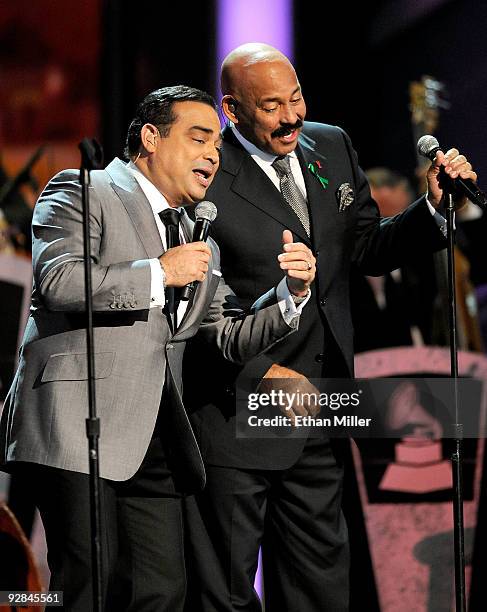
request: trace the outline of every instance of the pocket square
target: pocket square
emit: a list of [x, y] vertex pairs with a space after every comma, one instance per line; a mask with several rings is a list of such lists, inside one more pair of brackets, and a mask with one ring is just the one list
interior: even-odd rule
[[341, 212], [345, 211], [353, 202], [355, 198], [353, 190], [348, 182], [340, 184], [337, 190], [337, 197], [339, 206], [338, 211]]

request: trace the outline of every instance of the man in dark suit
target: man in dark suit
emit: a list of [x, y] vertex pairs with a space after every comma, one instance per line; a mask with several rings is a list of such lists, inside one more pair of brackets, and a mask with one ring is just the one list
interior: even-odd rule
[[236, 377], [296, 379], [301, 389], [312, 390], [307, 379], [325, 377], [349, 377], [353, 375], [353, 336], [349, 300], [349, 269], [354, 260], [366, 274], [379, 274], [398, 267], [410, 248], [425, 253], [444, 246], [443, 219], [435, 210], [442, 196], [436, 177], [442, 164], [448, 173], [476, 178], [469, 163], [455, 150], [439, 154], [429, 173], [429, 192], [402, 214], [382, 222], [348, 136], [338, 127], [304, 121], [306, 109], [299, 83], [292, 65], [280, 52], [264, 44], [247, 44], [231, 52], [222, 66], [222, 108], [230, 123], [223, 132], [221, 171], [206, 195], [220, 207], [212, 232], [221, 246], [223, 275], [245, 304], [251, 304], [262, 289], [277, 280], [281, 270], [268, 261], [277, 244], [276, 231], [287, 229], [313, 250], [317, 261], [317, 275], [299, 332], [252, 361], [241, 372], [213, 366], [207, 371], [196, 341], [187, 359], [196, 359], [205, 382], [187, 402], [206, 462], [208, 479], [205, 491], [187, 504], [191, 552], [196, 573], [191, 591], [190, 612], [254, 611], [262, 609], [253, 585], [259, 548], [262, 544], [266, 611], [341, 612], [348, 609], [348, 555], [347, 530], [341, 509], [342, 467], [326, 437], [304, 439], [294, 436], [271, 439], [242, 439], [235, 436], [235, 402], [231, 386]]
[[[185, 343], [198, 330], [228, 358], [237, 362], [250, 358], [295, 329], [302, 306], [296, 307], [293, 298], [304, 300], [314, 273], [314, 257], [307, 247], [290, 243], [289, 236], [284, 235], [288, 277], [262, 299], [259, 311], [246, 315], [236, 304], [234, 294], [221, 278], [218, 248], [215, 243], [191, 242], [193, 226], [183, 209], [202, 200], [219, 167], [220, 126], [213, 99], [205, 92], [184, 86], [162, 88], [148, 95], [139, 106], [127, 136], [128, 165], [116, 158], [105, 169], [91, 172], [90, 204], [97, 408], [101, 426], [100, 453], [104, 609], [164, 612], [181, 611], [185, 593], [185, 572], [182, 543], [181, 497], [204, 486], [205, 468], [182, 402], [181, 366]], [[65, 610], [85, 612], [91, 609], [90, 517], [88, 491], [88, 452], [84, 426], [87, 415], [87, 363], [85, 338], [82, 209], [78, 171], [66, 170], [52, 178], [35, 207], [33, 223], [33, 258], [34, 282], [30, 315], [24, 335], [17, 373], [6, 401], [0, 428], [0, 456], [5, 469], [16, 473], [40, 510], [46, 533], [51, 580], [50, 589], [64, 591]], [[199, 283], [192, 302], [178, 303], [176, 290], [195, 280]]]

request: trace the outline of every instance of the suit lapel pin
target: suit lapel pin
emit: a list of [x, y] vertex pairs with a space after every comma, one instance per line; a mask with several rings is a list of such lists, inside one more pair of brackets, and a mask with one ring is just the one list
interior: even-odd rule
[[342, 183], [337, 190], [337, 197], [339, 204], [339, 212], [343, 212], [353, 203], [354, 199], [354, 193], [349, 183]]
[[311, 172], [319, 181], [323, 189], [326, 189], [328, 185], [329, 181], [327, 178], [321, 176], [318, 172], [317, 168], [321, 169], [321, 164], [317, 159], [314, 163], [310, 163], [308, 164], [308, 168]]

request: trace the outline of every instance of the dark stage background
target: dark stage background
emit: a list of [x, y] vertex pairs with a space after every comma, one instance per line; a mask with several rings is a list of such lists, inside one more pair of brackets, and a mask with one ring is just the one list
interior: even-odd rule
[[[106, 162], [123, 152], [125, 134], [137, 101], [152, 89], [182, 82], [211, 91], [219, 101], [217, 50], [218, 1], [182, 2], [158, 0], [18, 0], [0, 4], [0, 81], [3, 85], [0, 106], [0, 179], [15, 175], [39, 145], [48, 145], [33, 173], [40, 189], [58, 169], [79, 165], [77, 144], [83, 136], [97, 136], [104, 148]], [[487, 189], [487, 4], [482, 0], [389, 0], [365, 2], [295, 0], [292, 4], [294, 61], [306, 100], [309, 120], [340, 125], [350, 134], [363, 168], [386, 166], [414, 179], [417, 161], [409, 107], [409, 83], [428, 73], [444, 83], [450, 108], [441, 112], [436, 136], [445, 149], [454, 145], [466, 153], [479, 174], [480, 187]], [[472, 611], [485, 609], [486, 594], [482, 572], [487, 562], [485, 555], [487, 498], [482, 489], [476, 542], [472, 575]], [[393, 584], [388, 577], [376, 574], [384, 612], [408, 610], [405, 593], [414, 593], [415, 583]], [[417, 516], [413, 527], [424, 528], [423, 538], [428, 537], [423, 511], [434, 522], [439, 506], [418, 504], [386, 508], [396, 534], [402, 530], [401, 515]], [[373, 612], [374, 579], [364, 565], [362, 584], [358, 584], [354, 609]], [[471, 263], [475, 284], [487, 283], [484, 249], [475, 253]], [[431, 581], [425, 605], [414, 609], [440, 612], [449, 608], [437, 605]], [[39, 189], [23, 188], [18, 197], [23, 199], [23, 208], [33, 207]], [[381, 524], [372, 522], [372, 510], [364, 507], [370, 534], [381, 537]], [[487, 229], [485, 220], [475, 229], [481, 237]], [[451, 581], [448, 564], [446, 578], [440, 571], [440, 581]], [[0, 338], [0, 344], [13, 334], [11, 329]], [[12, 207], [8, 221], [16, 222]], [[258, 23], [259, 13], [250, 17]]]
[[[451, 108], [443, 113], [437, 134], [444, 146], [456, 146], [468, 152], [474, 166], [479, 169], [482, 184], [482, 168], [487, 168], [487, 149], [484, 144], [487, 122], [487, 3], [470, 0], [390, 0], [383, 2], [294, 2], [294, 49], [295, 63], [307, 103], [309, 119], [340, 125], [351, 135], [363, 167], [385, 165], [412, 176], [416, 165], [415, 146], [410, 127], [408, 84], [427, 73], [445, 83]], [[187, 4], [141, 0], [136, 5], [115, 0], [107, 0], [104, 5], [102, 49], [101, 99], [102, 103], [101, 133], [108, 160], [121, 150], [121, 137], [130, 118], [136, 100], [152, 89], [167, 83], [184, 82], [213, 91], [217, 95], [215, 56], [216, 8], [212, 1]]]

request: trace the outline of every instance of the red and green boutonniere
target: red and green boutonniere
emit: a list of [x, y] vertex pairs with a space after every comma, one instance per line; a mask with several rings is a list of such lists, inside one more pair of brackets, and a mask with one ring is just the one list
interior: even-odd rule
[[321, 164], [317, 159], [314, 163], [310, 163], [308, 164], [308, 168], [311, 172], [320, 182], [321, 186], [325, 189], [327, 188], [329, 181], [328, 179], [324, 177], [319, 174], [318, 169], [321, 169]]

